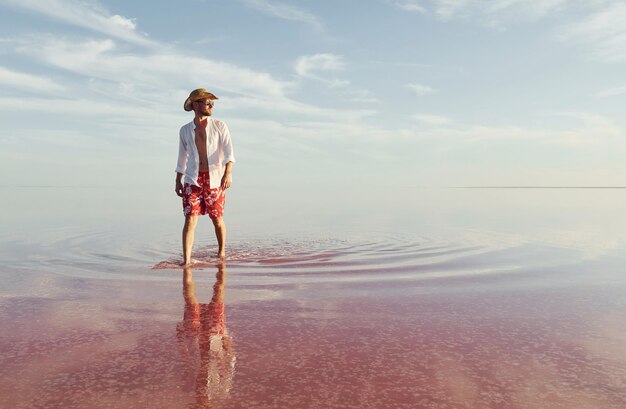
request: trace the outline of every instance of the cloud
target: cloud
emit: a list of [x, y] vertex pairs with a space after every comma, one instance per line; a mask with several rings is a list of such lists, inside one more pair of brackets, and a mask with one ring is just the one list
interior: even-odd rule
[[[616, 136], [620, 134], [620, 130], [613, 121], [603, 116], [597, 114], [586, 112], [567, 111], [563, 112], [554, 112], [550, 116], [567, 118], [569, 123], [572, 119], [576, 120], [588, 130], [601, 131], [600, 133], [607, 134], [612, 134]], [[590, 131], [590, 135], [594, 134]]]
[[437, 90], [425, 85], [414, 83], [410, 83], [405, 86], [416, 94], [416, 95], [421, 96], [432, 94], [437, 92]]
[[568, 5], [568, 0], [440, 0], [403, 0], [395, 3], [396, 7], [409, 12], [417, 12], [423, 14], [431, 14], [443, 21], [447, 21], [463, 19], [477, 22], [482, 25], [501, 29], [505, 24], [513, 22], [537, 19]]
[[594, 56], [599, 60], [605, 62], [626, 62], [626, 26], [624, 23], [626, 20], [626, 3], [622, 2], [612, 2], [573, 23], [564, 26], [560, 31], [560, 37], [564, 40], [574, 40], [592, 47]]
[[556, 30], [558, 38], [563, 41], [575, 41], [589, 47], [597, 60], [604, 62], [626, 62], [626, 2], [614, 0], [597, 0], [591, 1], [571, 0], [431, 0], [427, 3], [414, 0], [404, 0], [394, 4], [405, 11], [417, 11], [424, 14], [428, 12], [443, 21], [465, 20], [496, 29], [502, 29], [507, 25], [534, 21], [559, 14], [570, 22], [560, 24]]
[[422, 14], [426, 14], [427, 10], [419, 1], [415, 0], [405, 0], [401, 2], [396, 2], [395, 5], [399, 8], [405, 11], [412, 12], [417, 12]]
[[[114, 116], [128, 118], [115, 107], [126, 110], [127, 106], [147, 106], [151, 113], [172, 110], [172, 104], [181, 105], [189, 90], [201, 86], [208, 87], [219, 95], [224, 103], [223, 112], [230, 112], [247, 109], [257, 113], [290, 114], [292, 118], [307, 117], [342, 118], [347, 122], [375, 114], [377, 111], [369, 109], [346, 109], [340, 110], [323, 108], [299, 102], [287, 96], [295, 84], [279, 80], [266, 73], [257, 72], [230, 64], [162, 49], [151, 49], [141, 54], [131, 54], [121, 51], [113, 40], [63, 39], [47, 36], [37, 36], [21, 39], [15, 46], [16, 51], [31, 58], [36, 62], [78, 74], [72, 81], [77, 84], [82, 82], [83, 90], [80, 97], [72, 100], [69, 94], [65, 100], [41, 101], [42, 112], [81, 112], [87, 115], [92, 111], [83, 109], [90, 97], [105, 105], [98, 105], [98, 111]], [[306, 64], [303, 73], [310, 75], [318, 70], [336, 70], [341, 64], [312, 64]], [[10, 108], [14, 110], [28, 109], [18, 104]], [[12, 100], [5, 100], [4, 107], [11, 107]], [[366, 97], [365, 92], [355, 96]]]
[[[17, 51], [43, 63], [87, 77], [110, 81], [116, 84], [122, 82], [132, 83], [135, 88], [150, 92], [181, 87], [192, 89], [201, 84], [205, 84], [213, 89], [248, 95], [283, 96], [291, 84], [274, 78], [269, 74], [255, 71], [227, 63], [165, 50], [152, 51], [142, 54], [129, 54], [119, 51], [114, 40], [82, 40], [62, 39], [49, 36], [39, 36], [20, 40], [16, 48]], [[206, 84], [209, 77], [211, 82]]]
[[293, 6], [275, 2], [270, 2], [266, 0], [246, 0], [246, 3], [266, 15], [277, 18], [294, 21], [305, 23], [318, 31], [323, 31], [323, 26], [317, 17], [311, 13]]
[[441, 18], [445, 19], [449, 19], [458, 16], [459, 12], [467, 8], [472, 4], [472, 0], [437, 0], [435, 3], [435, 10], [437, 15]]
[[416, 114], [411, 116], [411, 119], [423, 124], [430, 126], [437, 126], [446, 125], [452, 122], [451, 119], [443, 116], [434, 115], [430, 114]]
[[495, 14], [500, 12], [521, 13], [527, 17], [534, 18], [542, 17], [567, 5], [568, 0], [497, 0], [488, 2], [489, 6], [486, 8], [489, 13]]
[[366, 89], [353, 89], [351, 90], [346, 90], [340, 94], [346, 97], [354, 102], [371, 104], [375, 103], [379, 103], [380, 101], [372, 92]]
[[155, 46], [155, 43], [142, 34], [136, 31], [136, 23], [134, 19], [115, 14], [111, 14], [104, 9], [99, 3], [75, 0], [2, 0], [2, 4], [15, 8], [22, 9], [32, 12], [46, 15], [60, 21], [109, 35], [109, 36], [142, 46]]
[[563, 112], [554, 115], [566, 118], [567, 127], [547, 126], [540, 128], [509, 125], [475, 124], [461, 122], [449, 117], [421, 113], [413, 115], [411, 119], [420, 123], [420, 126], [398, 127], [384, 127], [361, 121], [346, 122], [339, 114], [320, 121], [295, 121], [290, 123], [289, 129], [298, 129], [298, 133], [308, 136], [313, 139], [326, 139], [336, 141], [344, 139], [350, 141], [356, 138], [374, 147], [383, 146], [387, 149], [403, 151], [414, 143], [432, 146], [436, 144], [438, 149], [445, 150], [465, 149], [473, 145], [484, 146], [484, 142], [512, 142], [531, 143], [537, 146], [553, 145], [574, 148], [585, 149], [592, 145], [600, 146], [609, 142], [621, 144], [619, 149], [626, 151], [626, 145], [621, 142], [626, 132], [607, 118], [589, 113]]
[[517, 140], [532, 141], [540, 145], [551, 144], [574, 147], [583, 147], [591, 145], [599, 145], [608, 141], [617, 141], [626, 136], [624, 130], [605, 117], [589, 113], [579, 112], [562, 112], [551, 115], [565, 117], [570, 125], [567, 129], [549, 128], [540, 129], [515, 126], [504, 126], [476, 125], [460, 123], [451, 124], [452, 120], [442, 126], [427, 129], [417, 134], [424, 138], [452, 139], [470, 144], [488, 140], [496, 141]]
[[321, 54], [307, 55], [298, 58], [295, 64], [294, 68], [296, 72], [300, 77], [318, 80], [326, 83], [334, 87], [345, 86], [349, 84], [349, 81], [342, 80], [337, 78], [331, 77], [332, 73], [338, 72], [345, 69], [345, 65], [341, 56], [325, 53], [319, 53]]
[[252, 108], [256, 112], [270, 112], [277, 113], [283, 116], [286, 114], [295, 115], [290, 119], [296, 120], [297, 116], [324, 118], [326, 120], [341, 120], [347, 123], [361, 120], [366, 117], [374, 115], [379, 112], [371, 109], [331, 109], [323, 108], [303, 103], [287, 98], [275, 98], [270, 100], [257, 98], [243, 97], [235, 97], [225, 100], [223, 109], [228, 110], [236, 110]]
[[[7, 117], [25, 114], [30, 115], [35, 111], [42, 122], [29, 124], [33, 128], [43, 127], [41, 132], [33, 132], [29, 136], [24, 124], [14, 127], [0, 127], [0, 134], [7, 138], [18, 138], [21, 142], [24, 138], [20, 134], [27, 134], [29, 139], [35, 140], [39, 138], [45, 139], [55, 127], [60, 135], [56, 143], [64, 145], [71, 136], [82, 130], [83, 138], [99, 138], [103, 136], [111, 143], [123, 139], [124, 145], [139, 141], [149, 141], [151, 145], [165, 140], [175, 134], [179, 126], [190, 119], [182, 110], [176, 111], [170, 107], [163, 107], [156, 103], [145, 102], [141, 104], [134, 104], [133, 101], [88, 97], [70, 98], [32, 98], [0, 97], [0, 108]], [[68, 131], [67, 137], [62, 135], [63, 131]], [[96, 127], [92, 126], [95, 120], [99, 124]], [[63, 119], [60, 124], [56, 119]]]
[[625, 95], [626, 93], [626, 86], [622, 86], [620, 87], [616, 87], [604, 90], [594, 95], [597, 97], [610, 97], [614, 96]]
[[535, 19], [543, 16], [567, 4], [567, 0], [493, 0], [489, 1], [477, 0], [434, 0], [435, 14], [442, 19], [447, 20], [457, 18], [476, 18], [487, 24], [498, 24], [504, 20], [517, 19]]
[[[336, 110], [317, 107], [293, 100], [287, 96], [293, 88], [293, 83], [279, 80], [266, 73], [261, 73], [226, 63], [184, 54], [170, 50], [150, 49], [140, 54], [131, 54], [120, 51], [113, 40], [60, 39], [48, 35], [19, 39], [15, 49], [35, 61], [80, 75], [72, 82], [87, 84], [81, 97], [38, 101], [41, 112], [55, 112], [88, 116], [94, 113], [101, 113], [119, 119], [121, 125], [133, 126], [150, 118], [170, 115], [173, 104], [181, 104], [189, 89], [202, 85], [219, 91], [224, 103], [223, 112], [239, 113], [246, 110], [268, 113], [283, 122], [287, 112], [290, 124], [300, 120], [303, 135], [313, 135], [320, 130], [327, 130], [328, 135], [364, 138], [385, 141], [401, 139], [408, 140], [443, 140], [473, 142], [489, 139], [529, 139], [544, 143], [555, 143], [569, 145], [596, 143], [599, 139], [623, 133], [611, 123], [587, 116], [580, 117], [584, 125], [567, 130], [542, 130], [514, 127], [475, 126], [456, 122], [446, 117], [420, 113], [413, 117], [421, 126], [393, 129], [375, 126], [376, 122], [362, 120], [378, 112], [370, 109]], [[300, 76], [313, 77], [340, 72], [346, 68], [342, 57], [332, 54], [317, 54], [300, 57], [295, 67]], [[24, 106], [18, 99], [4, 98], [0, 103], [3, 111], [16, 111], [32, 109], [34, 105]], [[180, 116], [168, 117], [167, 123], [175, 123]], [[369, 100], [372, 95], [364, 91], [360, 96]], [[211, 82], [207, 84], [207, 72], [211, 72]], [[409, 84], [420, 85], [417, 89], [424, 92], [423, 84]], [[307, 117], [312, 121], [304, 122]]]
[[330, 54], [315, 54], [313, 55], [306, 55], [301, 57], [296, 61], [295, 68], [298, 75], [305, 77], [309, 77], [318, 72], [325, 72], [340, 71], [344, 69], [344, 64], [341, 56]]
[[124, 28], [133, 31], [136, 29], [136, 24], [134, 19], [129, 19], [119, 15], [114, 15], [110, 17], [107, 20], [116, 26]]
[[65, 87], [48, 78], [11, 70], [0, 66], [0, 84], [7, 87], [47, 93], [65, 92]]

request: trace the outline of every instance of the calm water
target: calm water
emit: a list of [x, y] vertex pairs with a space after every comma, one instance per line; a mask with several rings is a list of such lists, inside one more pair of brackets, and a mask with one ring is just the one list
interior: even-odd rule
[[181, 216], [180, 204], [168, 187], [145, 187], [139, 192], [125, 188], [1, 188], [0, 291], [0, 407], [13, 408], [566, 408], [626, 408], [626, 189], [448, 189], [422, 188], [313, 191], [234, 189], [227, 195], [228, 259], [222, 266], [211, 257], [216, 249], [209, 219], [200, 221], [194, 256], [201, 264], [187, 271], [178, 269]]

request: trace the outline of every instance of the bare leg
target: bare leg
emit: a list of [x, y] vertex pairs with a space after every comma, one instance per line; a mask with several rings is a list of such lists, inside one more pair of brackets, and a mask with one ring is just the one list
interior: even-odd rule
[[214, 225], [219, 250], [218, 251], [218, 258], [225, 258], [225, 249], [226, 231], [226, 227], [222, 217], [215, 220], [212, 220]]
[[197, 224], [198, 216], [186, 216], [183, 230], [182, 234], [183, 250], [183, 256], [184, 260], [183, 265], [191, 265], [191, 253], [195, 237], [195, 229]]

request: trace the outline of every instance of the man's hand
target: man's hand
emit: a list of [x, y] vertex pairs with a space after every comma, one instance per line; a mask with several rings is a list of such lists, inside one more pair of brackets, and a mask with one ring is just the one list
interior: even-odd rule
[[221, 180], [221, 186], [222, 190], [226, 190], [227, 189], [231, 186], [231, 182], [232, 178], [230, 172], [226, 172], [223, 176]]
[[176, 180], [175, 191], [178, 196], [181, 197], [183, 196], [183, 185], [181, 181], [180, 180]]

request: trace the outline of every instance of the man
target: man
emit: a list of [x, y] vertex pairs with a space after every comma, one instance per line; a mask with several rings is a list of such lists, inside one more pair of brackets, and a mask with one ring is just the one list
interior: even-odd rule
[[225, 123], [211, 117], [214, 104], [218, 98], [203, 88], [192, 91], [184, 104], [184, 109], [195, 113], [194, 120], [180, 128], [179, 139], [179, 150], [175, 190], [177, 195], [182, 198], [185, 221], [182, 235], [183, 253], [183, 265], [191, 265], [191, 255], [198, 216], [208, 214], [214, 225], [218, 246], [218, 258], [225, 258], [226, 227], [223, 218], [225, 192], [231, 185], [231, 176], [232, 166], [235, 161], [230, 133]]

